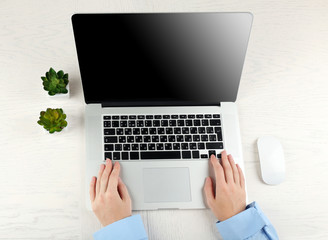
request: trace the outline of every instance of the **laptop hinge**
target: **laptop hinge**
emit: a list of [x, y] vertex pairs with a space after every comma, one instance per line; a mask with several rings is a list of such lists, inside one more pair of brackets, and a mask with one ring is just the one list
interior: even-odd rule
[[163, 106], [163, 107], [178, 106], [221, 106], [221, 103], [200, 103], [180, 102], [155, 102], [157, 101], [151, 102], [143, 102], [137, 101], [139, 102], [133, 101], [130, 102], [105, 102], [101, 103], [102, 108], [109, 107], [150, 107]]

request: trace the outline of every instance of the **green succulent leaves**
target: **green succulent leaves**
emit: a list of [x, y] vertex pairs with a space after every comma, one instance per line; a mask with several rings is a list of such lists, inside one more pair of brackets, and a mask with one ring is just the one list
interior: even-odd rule
[[37, 123], [45, 128], [50, 133], [54, 133], [55, 131], [59, 132], [62, 131], [63, 128], [67, 126], [66, 115], [60, 107], [60, 109], [56, 108], [58, 109], [47, 108], [47, 110], [45, 111], [41, 111], [40, 114], [39, 120]]
[[43, 82], [44, 90], [48, 91], [48, 93], [51, 97], [52, 96], [58, 93], [62, 93], [64, 94], [68, 93], [68, 90], [66, 88], [67, 85], [69, 81], [68, 78], [68, 73], [64, 74], [65, 73], [61, 70], [56, 73], [56, 71], [52, 68], [50, 68], [49, 72], [46, 72], [45, 76], [42, 76], [41, 78]]

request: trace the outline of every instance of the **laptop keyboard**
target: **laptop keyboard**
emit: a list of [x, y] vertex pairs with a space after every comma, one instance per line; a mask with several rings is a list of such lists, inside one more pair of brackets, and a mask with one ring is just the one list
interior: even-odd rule
[[220, 153], [223, 148], [221, 122], [219, 114], [196, 114], [186, 115], [103, 115], [104, 151], [104, 159], [109, 158], [113, 160], [145, 160], [168, 159], [198, 159], [202, 158], [207, 159], [213, 154], [219, 158], [221, 157]]

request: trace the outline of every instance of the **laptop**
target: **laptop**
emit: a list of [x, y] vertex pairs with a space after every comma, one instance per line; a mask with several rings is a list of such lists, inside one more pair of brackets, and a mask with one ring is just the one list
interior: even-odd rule
[[86, 208], [91, 209], [88, 191], [91, 178], [97, 175], [100, 166], [106, 158], [121, 162], [121, 177], [127, 186], [131, 197], [133, 210], [168, 209], [198, 209], [206, 207], [203, 189], [205, 177], [214, 175], [208, 160], [212, 153], [219, 158], [224, 148], [244, 170], [244, 165], [242, 151], [237, 108], [235, 104], [253, 18], [250, 13], [112, 13], [108, 14], [76, 14], [72, 16], [72, 21], [85, 102], [86, 158]]

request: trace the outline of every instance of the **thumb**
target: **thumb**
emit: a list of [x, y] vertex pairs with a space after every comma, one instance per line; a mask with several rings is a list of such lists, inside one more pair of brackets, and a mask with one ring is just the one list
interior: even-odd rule
[[123, 201], [130, 200], [130, 197], [126, 186], [123, 182], [119, 176], [118, 181], [118, 191], [120, 195], [120, 196]]
[[212, 179], [209, 177], [207, 177], [205, 182], [204, 189], [205, 194], [207, 202], [207, 204], [210, 208], [211, 207], [215, 199], [214, 196], [213, 190], [213, 186]]

